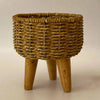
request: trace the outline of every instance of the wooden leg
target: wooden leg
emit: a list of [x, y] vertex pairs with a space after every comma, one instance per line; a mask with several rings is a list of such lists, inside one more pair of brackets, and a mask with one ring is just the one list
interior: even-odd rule
[[52, 80], [56, 80], [56, 61], [54, 60], [49, 59], [48, 61], [47, 59], [47, 63], [49, 75], [49, 79]]
[[70, 63], [70, 59], [62, 58], [64, 59], [60, 59], [56, 60], [56, 64], [57, 62], [59, 72], [62, 85], [64, 92], [70, 92], [71, 90], [71, 72]]
[[24, 84], [24, 88], [27, 90], [31, 90], [32, 89], [35, 76], [36, 69], [38, 60], [36, 58], [35, 60], [29, 59], [25, 59], [25, 75]]

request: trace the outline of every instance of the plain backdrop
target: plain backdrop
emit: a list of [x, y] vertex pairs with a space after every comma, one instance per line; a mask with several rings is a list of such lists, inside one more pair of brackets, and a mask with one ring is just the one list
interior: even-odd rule
[[[100, 0], [0, 0], [0, 100], [34, 100], [32, 99], [37, 100], [41, 99], [46, 100], [59, 100], [63, 99], [64, 100], [91, 100], [100, 100]], [[60, 13], [71, 13], [82, 14], [84, 17], [84, 43], [83, 48], [79, 54], [71, 59], [72, 61], [71, 65], [72, 71], [72, 92], [70, 93], [64, 93], [61, 86], [59, 75], [59, 72], [57, 77], [58, 77], [56, 81], [50, 81], [48, 75], [47, 66], [45, 61], [43, 60], [39, 60], [36, 76], [34, 84], [34, 89], [31, 91], [25, 91], [23, 87], [24, 81], [24, 58], [18, 55], [13, 48], [13, 33], [12, 29], [13, 29], [12, 21], [12, 17], [14, 14], [23, 13], [42, 13], [40, 12], [45, 12], [49, 13], [53, 12]]]

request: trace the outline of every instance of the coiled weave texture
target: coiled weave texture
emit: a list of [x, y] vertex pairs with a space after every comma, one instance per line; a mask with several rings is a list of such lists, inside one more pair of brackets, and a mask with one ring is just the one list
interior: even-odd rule
[[17, 53], [26, 58], [35, 59], [47, 59], [51, 58], [52, 59], [69, 58], [78, 54], [80, 51], [82, 47], [83, 43], [83, 16], [79, 14], [75, 14], [59, 13], [35, 13], [31, 14], [18, 14], [13, 16], [13, 22], [14, 42], [14, 48], [16, 49]]

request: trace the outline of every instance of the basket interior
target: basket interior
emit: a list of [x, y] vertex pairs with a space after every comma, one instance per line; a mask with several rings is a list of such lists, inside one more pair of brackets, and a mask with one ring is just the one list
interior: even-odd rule
[[75, 17], [76, 15], [71, 14], [67, 14], [53, 13], [39, 13], [35, 14], [19, 14], [18, 17], [21, 18], [59, 18], [63, 17], [64, 18]]

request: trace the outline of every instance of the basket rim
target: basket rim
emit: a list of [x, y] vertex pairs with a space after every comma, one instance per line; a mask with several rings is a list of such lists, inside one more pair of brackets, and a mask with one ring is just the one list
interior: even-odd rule
[[84, 18], [83, 17], [81, 14], [77, 14], [65, 13], [24, 13], [20, 14], [17, 14], [13, 16], [13, 20], [16, 21], [22, 21], [35, 22], [35, 23], [40, 22], [61, 22], [70, 21], [68, 22], [80, 21]]

